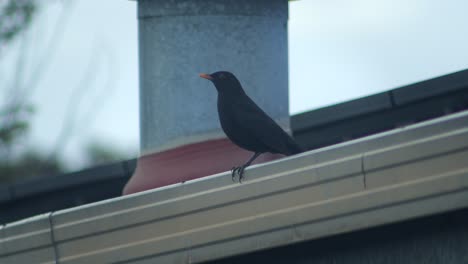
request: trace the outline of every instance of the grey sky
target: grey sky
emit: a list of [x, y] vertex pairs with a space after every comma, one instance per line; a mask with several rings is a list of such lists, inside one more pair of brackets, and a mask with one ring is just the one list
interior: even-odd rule
[[[289, 37], [290, 73], [290, 113], [296, 113], [371, 94], [462, 69], [468, 68], [468, 17], [466, 13], [468, 2], [461, 0], [367, 0], [337, 1], [300, 0], [290, 3]], [[38, 54], [42, 54], [58, 19], [62, 19], [64, 31], [49, 62], [31, 95], [38, 111], [34, 118], [31, 141], [26, 143], [24, 147], [37, 146], [50, 150], [55, 144], [73, 92], [77, 96], [73, 103], [79, 103], [74, 128], [63, 155], [71, 157], [71, 168], [80, 168], [79, 152], [90, 139], [96, 138], [129, 150], [138, 148], [138, 61], [136, 5], [135, 1], [117, 0], [80, 0], [71, 5], [49, 4], [28, 35], [28, 64], [25, 70], [24, 80], [28, 80], [39, 60]], [[18, 41], [0, 63], [0, 82], [11, 81], [11, 69], [22, 43]], [[60, 18], [62, 8], [68, 9], [67, 16]]]

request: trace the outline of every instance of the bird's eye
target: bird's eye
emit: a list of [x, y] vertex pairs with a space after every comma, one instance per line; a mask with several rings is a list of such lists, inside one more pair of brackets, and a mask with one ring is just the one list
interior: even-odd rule
[[225, 75], [224, 74], [220, 74], [219, 77], [220, 79], [224, 79], [225, 77]]

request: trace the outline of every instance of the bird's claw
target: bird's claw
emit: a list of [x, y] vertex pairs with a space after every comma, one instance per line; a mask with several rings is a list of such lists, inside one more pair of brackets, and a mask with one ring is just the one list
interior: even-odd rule
[[231, 169], [232, 175], [231, 173], [232, 181], [235, 182], [236, 171], [237, 172], [239, 168], [240, 167], [234, 167]]
[[232, 181], [235, 182], [235, 178], [236, 172], [239, 176], [239, 183], [242, 183], [242, 179], [244, 179], [244, 167], [242, 166], [238, 166], [240, 167], [233, 167], [231, 171], [232, 171]]

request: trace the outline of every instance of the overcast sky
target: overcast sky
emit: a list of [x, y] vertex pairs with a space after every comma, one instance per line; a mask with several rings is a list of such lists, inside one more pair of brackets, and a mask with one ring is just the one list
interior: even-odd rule
[[[290, 3], [289, 37], [290, 85], [290, 112], [293, 114], [387, 90], [411, 83], [468, 68], [468, 0], [325, 0], [301, 0]], [[49, 151], [56, 146], [64, 120], [73, 124], [70, 136], [65, 139], [67, 143], [61, 155], [68, 158], [72, 170], [80, 167], [79, 153], [87, 142], [94, 140], [104, 141], [136, 155], [139, 139], [138, 100], [138, 66], [136, 1], [116, 0], [76, 0], [73, 5], [63, 1], [53, 1], [45, 7], [37, 21], [25, 37], [25, 46], [19, 40], [11, 47], [0, 63], [0, 84], [13, 80], [12, 70], [19, 53], [26, 58], [22, 86], [31, 87], [30, 98], [37, 108], [33, 121], [30, 141], [24, 143], [28, 147], [38, 147]], [[75, 111], [67, 106], [71, 103], [80, 105]], [[40, 64], [45, 53], [46, 63]], [[69, 100], [73, 93], [74, 102]]]

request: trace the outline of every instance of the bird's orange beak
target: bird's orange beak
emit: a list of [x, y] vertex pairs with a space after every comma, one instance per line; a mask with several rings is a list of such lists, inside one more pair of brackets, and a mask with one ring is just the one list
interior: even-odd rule
[[205, 79], [212, 80], [213, 80], [213, 77], [208, 74], [202, 73], [198, 75], [200, 76], [200, 77]]

